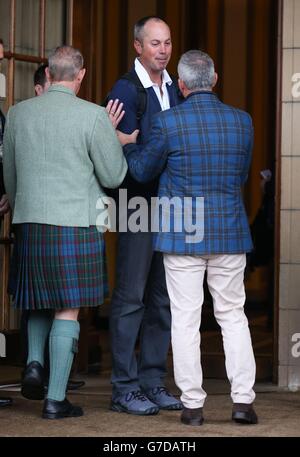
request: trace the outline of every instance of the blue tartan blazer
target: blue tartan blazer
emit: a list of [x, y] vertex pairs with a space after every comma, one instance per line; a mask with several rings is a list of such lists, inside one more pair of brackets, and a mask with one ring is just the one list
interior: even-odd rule
[[222, 103], [212, 91], [198, 91], [189, 95], [182, 104], [154, 115], [150, 134], [148, 139], [144, 145], [128, 144], [124, 149], [131, 175], [138, 181], [146, 182], [160, 175], [158, 196], [154, 221], [152, 227], [154, 234], [154, 249], [167, 253], [191, 255], [229, 254], [244, 253], [252, 250], [252, 243], [248, 221], [243, 202], [241, 189], [247, 178], [251, 157], [253, 142], [253, 130], [251, 117], [245, 112]]

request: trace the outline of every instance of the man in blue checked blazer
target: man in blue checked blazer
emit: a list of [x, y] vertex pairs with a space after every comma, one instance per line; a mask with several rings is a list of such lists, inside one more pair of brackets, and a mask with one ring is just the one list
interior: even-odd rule
[[[240, 189], [246, 181], [251, 159], [253, 139], [252, 121], [247, 113], [222, 103], [212, 91], [217, 80], [212, 59], [205, 53], [196, 50], [185, 53], [181, 58], [178, 65], [179, 85], [185, 100], [182, 104], [154, 116], [148, 141], [142, 146], [127, 144], [124, 149], [132, 176], [140, 182], [146, 182], [160, 175], [158, 196], [153, 224], [155, 250], [163, 252], [168, 292], [171, 300], [172, 326], [172, 342], [175, 380], [182, 393], [181, 398], [184, 408], [181, 417], [182, 422], [189, 425], [201, 425], [203, 421], [203, 407], [206, 395], [202, 387], [202, 372], [200, 358], [200, 328], [203, 297], [203, 278], [206, 270], [208, 286], [213, 298], [215, 318], [221, 326], [228, 378], [231, 384], [231, 396], [233, 403], [232, 420], [249, 424], [257, 423], [257, 417], [252, 405], [254, 400], [255, 364], [248, 322], [244, 312], [245, 293], [244, 286], [244, 270], [246, 262], [246, 253], [253, 248], [247, 219]], [[136, 131], [130, 137], [120, 134], [120, 139], [123, 144], [135, 142]]]

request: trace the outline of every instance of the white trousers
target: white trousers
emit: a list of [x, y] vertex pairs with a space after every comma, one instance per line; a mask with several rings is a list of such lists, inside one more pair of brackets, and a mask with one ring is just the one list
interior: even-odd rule
[[181, 399], [184, 406], [191, 409], [202, 407], [206, 398], [206, 394], [202, 387], [203, 378], [201, 363], [200, 340], [200, 328], [203, 299], [203, 282], [205, 271], [207, 271], [207, 280], [209, 289], [213, 299], [214, 313], [216, 319], [221, 328], [227, 375], [231, 385], [231, 397], [234, 403], [252, 403], [256, 396], [253, 390], [256, 368], [248, 322], [244, 312], [245, 293], [244, 284], [244, 272], [246, 261], [246, 254], [230, 255], [193, 256], [164, 254], [164, 261], [167, 286], [171, 304], [172, 326], [171, 332], [175, 383], [182, 392]]

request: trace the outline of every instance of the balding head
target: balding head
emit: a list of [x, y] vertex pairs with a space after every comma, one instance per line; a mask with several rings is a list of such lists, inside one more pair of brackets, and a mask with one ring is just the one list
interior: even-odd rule
[[58, 47], [50, 53], [48, 60], [49, 64], [49, 72], [50, 78], [52, 82], [69, 81], [74, 81], [78, 75], [79, 71], [83, 68], [84, 60], [83, 62], [83, 57], [80, 51], [70, 46], [62, 46]]
[[148, 16], [141, 18], [134, 26], [134, 39], [137, 40], [141, 43], [143, 43], [144, 35], [145, 37], [147, 25], [151, 24], [152, 23], [158, 23], [163, 24], [167, 27], [169, 28], [167, 24], [160, 18], [156, 16]]

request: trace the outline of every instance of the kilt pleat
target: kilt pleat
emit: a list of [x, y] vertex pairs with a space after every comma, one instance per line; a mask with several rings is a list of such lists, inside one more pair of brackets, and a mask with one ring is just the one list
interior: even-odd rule
[[98, 306], [103, 303], [104, 299], [108, 294], [108, 286], [105, 253], [105, 248], [103, 236], [95, 227], [65, 227], [42, 224], [26, 224], [18, 225], [16, 232], [16, 244], [13, 259], [15, 274], [14, 280], [16, 285], [14, 306], [18, 309], [59, 309]]

